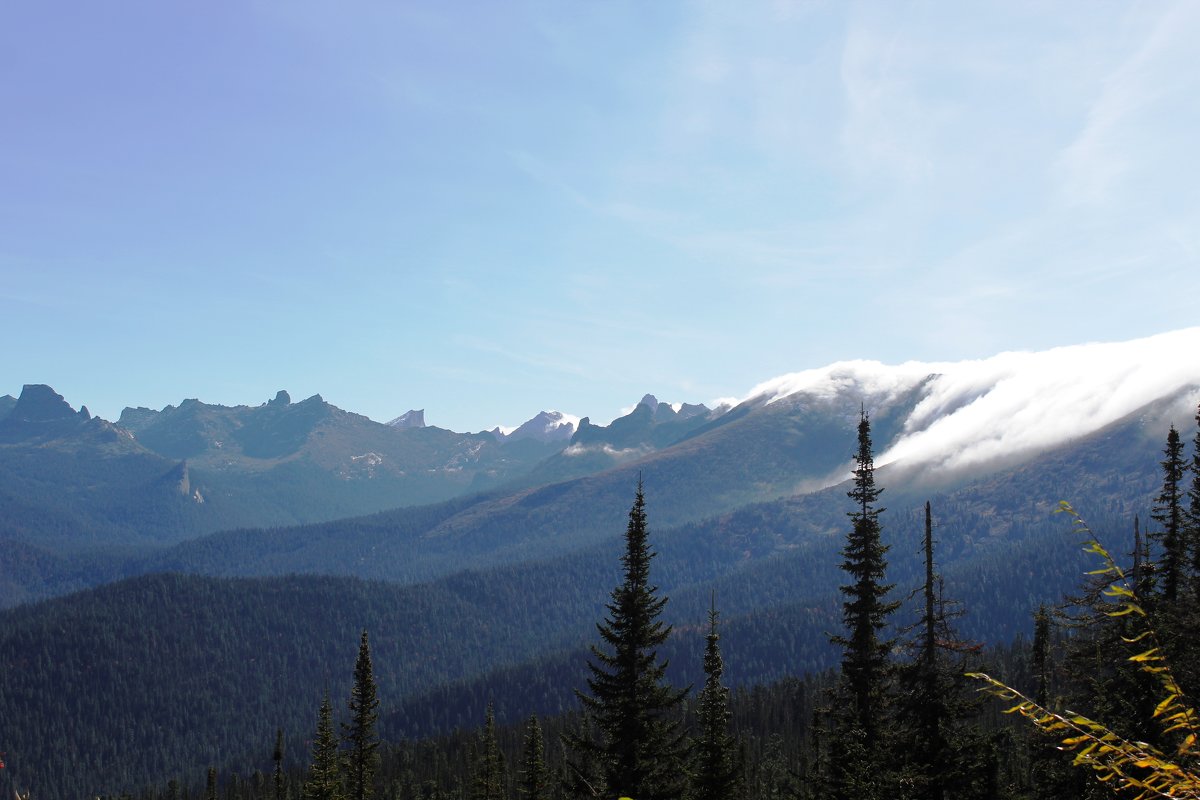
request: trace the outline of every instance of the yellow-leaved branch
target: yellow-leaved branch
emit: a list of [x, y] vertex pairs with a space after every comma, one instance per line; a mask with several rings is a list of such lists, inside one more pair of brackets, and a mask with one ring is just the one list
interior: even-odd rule
[[1143, 742], [1131, 741], [1116, 734], [1103, 724], [1071, 711], [1055, 712], [1040, 705], [1018, 691], [983, 673], [968, 673], [985, 684], [981, 690], [1013, 704], [1006, 712], [1020, 714], [1042, 730], [1062, 737], [1060, 749], [1075, 755], [1073, 764], [1091, 767], [1099, 780], [1130, 792], [1136, 800], [1163, 798], [1200, 800], [1200, 774], [1190, 767], [1200, 754], [1197, 732], [1199, 718], [1195, 709], [1188, 704], [1164, 654], [1156, 632], [1149, 622], [1145, 608], [1123, 572], [1077, 512], [1065, 501], [1060, 503], [1059, 512], [1071, 516], [1074, 528], [1083, 536], [1084, 551], [1097, 555], [1105, 566], [1087, 574], [1103, 576], [1109, 581], [1103, 594], [1113, 600], [1113, 608], [1105, 612], [1110, 617], [1131, 616], [1131, 625], [1144, 627], [1132, 636], [1123, 638], [1126, 643], [1138, 645], [1139, 652], [1129, 657], [1142, 671], [1155, 676], [1163, 695], [1153, 714], [1167, 737], [1177, 737], [1178, 744], [1170, 756]]

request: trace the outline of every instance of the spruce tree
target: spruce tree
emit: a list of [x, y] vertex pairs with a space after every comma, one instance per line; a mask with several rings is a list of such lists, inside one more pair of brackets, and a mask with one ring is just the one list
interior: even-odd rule
[[856, 503], [853, 511], [847, 513], [853, 524], [843, 551], [841, 569], [847, 573], [852, 582], [839, 588], [845, 597], [842, 614], [847, 635], [830, 637], [832, 642], [842, 648], [839, 694], [831, 719], [830, 752], [831, 788], [836, 798], [892, 798], [897, 796], [886, 772], [884, 721], [891, 709], [889, 695], [892, 670], [889, 655], [895, 641], [884, 637], [889, 617], [900, 604], [886, 599], [892, 585], [885, 583], [887, 546], [882, 543], [879, 515], [885, 510], [876, 505], [883, 490], [875, 486], [870, 423], [864, 409], [860, 416], [853, 485], [847, 496]]
[[374, 679], [367, 631], [363, 629], [354, 672], [354, 681], [349, 702], [349, 722], [342, 724], [342, 738], [348, 747], [344, 763], [348, 800], [366, 800], [373, 795], [375, 774], [379, 761], [378, 747], [379, 742], [376, 730], [379, 703]]
[[926, 501], [923, 546], [925, 561], [925, 577], [922, 589], [924, 607], [917, 625], [913, 660], [900, 669], [901, 683], [907, 690], [898, 700], [898, 707], [907, 727], [895, 760], [906, 763], [903, 779], [908, 796], [930, 799], [986, 797], [988, 747], [977, 722], [979, 704], [974, 686], [966, 684], [967, 661], [976, 648], [962, 641], [953, 628], [954, 604], [944, 597], [941, 578], [935, 568], [933, 527], [931, 505]]
[[486, 711], [484, 726], [479, 732], [471, 767], [470, 786], [470, 800], [504, 800], [505, 768], [496, 733], [493, 707], [490, 702]]
[[1184, 515], [1183, 550], [1187, 557], [1187, 578], [1188, 600], [1180, 610], [1180, 635], [1176, 647], [1177, 676], [1184, 689], [1194, 697], [1200, 694], [1200, 407], [1196, 415], [1197, 430], [1193, 443], [1193, 451], [1189, 466], [1192, 474], [1187, 494], [1188, 500]]
[[[1029, 780], [1032, 800], [1055, 800], [1078, 795], [1078, 788], [1082, 782], [1077, 770], [1073, 770], [1059, 748], [1059, 737], [1035, 728], [1027, 733], [1026, 741], [1029, 763]], [[1032, 676], [1035, 682], [1034, 700], [1043, 707], [1050, 708], [1053, 704], [1051, 695], [1053, 667], [1051, 629], [1051, 616], [1043, 604], [1034, 615], [1034, 631], [1031, 656]]]
[[[1062, 667], [1067, 683], [1061, 689], [1073, 709], [1087, 709], [1086, 713], [1111, 723], [1113, 731], [1118, 735], [1159, 747], [1166, 745], [1155, 711], [1160, 699], [1158, 681], [1129, 658], [1143, 648], [1133, 642], [1145, 620], [1135, 613], [1114, 614], [1120, 607], [1110, 589], [1114, 577], [1107, 572], [1092, 572], [1080, 595], [1069, 597], [1060, 614], [1074, 634], [1064, 639], [1065, 656]], [[1168, 633], [1176, 629], [1171, 621], [1173, 604], [1167, 604], [1159, 582], [1152, 624], [1156, 627], [1163, 645], [1175, 645]], [[1137, 593], [1142, 586], [1154, 587], [1156, 583], [1149, 564], [1140, 558], [1138, 579], [1126, 585], [1138, 603], [1143, 602]], [[1062, 777], [1059, 788], [1070, 783], [1087, 787], [1091, 782], [1083, 773]], [[1135, 518], [1134, 551], [1138, 550], [1140, 528]], [[1063, 750], [1060, 736], [1049, 735], [1058, 750]]]
[[342, 800], [343, 797], [339, 758], [339, 744], [334, 732], [334, 726], [332, 720], [332, 709], [328, 692], [326, 692], [320, 707], [316, 732], [312, 747], [311, 761], [303, 790], [304, 800]]
[[1185, 518], [1186, 524], [1186, 550], [1190, 552], [1190, 563], [1193, 612], [1200, 603], [1200, 406], [1196, 414], [1197, 431], [1193, 443], [1193, 450], [1190, 468], [1192, 473], [1191, 482], [1188, 492], [1189, 501]]
[[1163, 470], [1163, 487], [1153, 508], [1152, 516], [1162, 528], [1153, 535], [1161, 544], [1162, 552], [1159, 570], [1161, 577], [1161, 595], [1169, 609], [1178, 601], [1185, 567], [1183, 506], [1182, 501], [1183, 480], [1185, 467], [1181, 442], [1178, 432], [1172, 424], [1169, 431], [1161, 465]]
[[672, 628], [659, 618], [667, 601], [650, 582], [650, 563], [655, 555], [649, 546], [643, 489], [640, 477], [634, 503], [630, 511], [622, 562], [625, 578], [612, 592], [605, 621], [597, 625], [603, 647], [593, 646], [587, 692], [576, 693], [593, 718], [599, 735], [594, 740], [567, 736], [566, 743], [576, 753], [576, 764], [586, 761], [589, 750], [597, 759], [604, 787], [589, 787], [594, 794], [615, 797], [629, 796], [638, 800], [672, 800], [682, 794], [685, 742], [678, 716], [688, 690], [673, 690], [664, 677], [667, 661], [658, 659], [657, 650], [667, 640]]
[[920, 792], [930, 800], [941, 800], [945, 797], [947, 780], [952, 758], [945, 731], [948, 713], [944, 683], [939, 661], [939, 621], [936, 575], [934, 562], [931, 507], [928, 500], [925, 505], [925, 532], [924, 536], [925, 576], [923, 587], [924, 609], [919, 623], [920, 635], [914, 661], [906, 671], [912, 688], [906, 704], [910, 707], [915, 735], [913, 743], [914, 778]]
[[285, 782], [282, 764], [284, 753], [284, 746], [282, 728], [277, 729], [276, 743], [273, 751], [274, 773], [273, 777], [274, 783], [274, 792], [275, 800], [285, 800]]
[[567, 757], [562, 765], [560, 784], [560, 797], [601, 797], [604, 793], [604, 779], [601, 767], [601, 751], [597, 741], [598, 735], [591, 713], [585, 709], [576, 725], [561, 736], [561, 741], [568, 749]]
[[524, 749], [519, 790], [520, 800], [550, 800], [550, 780], [549, 773], [545, 760], [545, 744], [543, 734], [537, 716], [533, 714], [528, 721], [524, 741]]
[[693, 759], [689, 797], [693, 800], [727, 800], [738, 796], [741, 782], [741, 767], [736, 740], [728, 731], [730, 721], [729, 691], [722, 683], [723, 663], [719, 645], [718, 617], [714, 599], [709, 615], [709, 627], [703, 664], [706, 680], [704, 687], [700, 694], [697, 721], [699, 736], [693, 745]]

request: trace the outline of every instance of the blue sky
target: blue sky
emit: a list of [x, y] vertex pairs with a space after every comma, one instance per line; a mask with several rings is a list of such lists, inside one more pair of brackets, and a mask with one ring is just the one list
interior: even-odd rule
[[8, 3], [0, 14], [0, 394], [43, 382], [110, 420], [126, 405], [163, 406], [193, 396], [209, 402], [259, 404], [284, 387], [297, 399], [316, 394], [379, 421], [422, 407], [429, 423], [464, 431], [516, 424], [546, 407], [607, 421], [648, 391], [675, 402], [739, 395], [772, 376], [850, 359], [947, 361], [1089, 341], [1133, 339], [1200, 322], [1200, 66], [1200, 3], [1157, 3], [460, 2], [61, 2]]

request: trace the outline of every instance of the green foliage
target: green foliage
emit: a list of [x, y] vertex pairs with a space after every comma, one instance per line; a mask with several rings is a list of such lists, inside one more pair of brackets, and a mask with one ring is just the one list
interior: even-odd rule
[[1163, 600], [1168, 604], [1173, 604], [1178, 600], [1184, 579], [1186, 564], [1183, 495], [1183, 479], [1185, 468], [1182, 445], [1178, 432], [1172, 424], [1169, 431], [1162, 462], [1163, 484], [1152, 513], [1153, 519], [1163, 527], [1152, 535], [1161, 543], [1162, 550], [1160, 587]]
[[276, 740], [273, 752], [273, 759], [274, 764], [273, 777], [275, 800], [285, 800], [286, 796], [286, 782], [283, 769], [284, 747], [283, 729], [277, 729]]
[[1188, 492], [1188, 504], [1186, 514], [1186, 542], [1188, 546], [1185, 550], [1191, 554], [1191, 587], [1193, 601], [1200, 601], [1200, 406], [1195, 417], [1197, 429], [1193, 443], [1193, 452], [1190, 467], [1192, 474], [1191, 482]]
[[883, 509], [875, 505], [882, 491], [875, 486], [870, 423], [864, 411], [860, 418], [853, 484], [849, 495], [856, 507], [849, 515], [853, 524], [842, 553], [842, 568], [852, 582], [842, 586], [844, 635], [831, 636], [831, 641], [842, 649], [840, 686], [830, 720], [828, 788], [831, 795], [837, 798], [890, 798], [896, 795], [894, 779], [886, 768], [884, 728], [893, 712], [891, 692], [892, 666], [889, 656], [895, 642], [882, 635], [899, 603], [885, 599], [892, 586], [885, 583], [887, 546], [882, 541], [879, 516]]
[[729, 690], [722, 682], [724, 668], [719, 643], [718, 614], [714, 604], [709, 613], [709, 628], [703, 662], [706, 680], [698, 699], [697, 724], [699, 732], [692, 745], [691, 779], [688, 796], [692, 800], [724, 800], [738, 795], [742, 787], [742, 775], [738, 742], [730, 733]]
[[1063, 501], [1061, 511], [1070, 515], [1083, 538], [1085, 551], [1099, 557], [1104, 566], [1090, 574], [1106, 578], [1105, 596], [1111, 600], [1111, 608], [1105, 613], [1111, 618], [1129, 618], [1138, 628], [1123, 640], [1139, 651], [1127, 659], [1156, 681], [1162, 694], [1153, 714], [1164, 735], [1177, 742], [1168, 754], [1146, 742], [1127, 739], [1103, 724], [1081, 714], [1054, 711], [984, 673], [970, 675], [985, 683], [984, 690], [1014, 704], [1006, 711], [1027, 718], [1044, 731], [1061, 736], [1061, 749], [1074, 754], [1073, 764], [1093, 769], [1098, 780], [1141, 800], [1157, 797], [1200, 798], [1200, 771], [1196, 771], [1200, 755], [1200, 714], [1187, 703], [1143, 603], [1121, 569], [1071, 506]]
[[550, 800], [550, 776], [545, 757], [545, 741], [537, 715], [531, 715], [528, 721], [525, 733], [523, 749], [522, 766], [518, 791], [520, 800]]
[[374, 780], [379, 760], [379, 740], [376, 728], [379, 703], [371, 659], [368, 634], [365, 628], [362, 633], [354, 671], [354, 681], [348, 705], [349, 721], [342, 723], [342, 739], [347, 748], [343, 758], [347, 800], [367, 800], [374, 795]]
[[889, 617], [899, 606], [899, 602], [885, 600], [893, 585], [885, 583], [887, 568], [886, 554], [889, 548], [882, 541], [879, 517], [884, 509], [875, 505], [883, 490], [875, 486], [870, 423], [864, 412], [858, 426], [858, 448], [852, 488], [848, 495], [857, 506], [849, 513], [853, 526], [843, 550], [841, 568], [852, 581], [840, 588], [846, 599], [843, 604], [843, 620], [848, 635], [832, 637], [832, 641], [842, 648], [841, 670], [847, 692], [852, 704], [851, 712], [855, 727], [861, 732], [862, 748], [874, 751], [880, 743], [879, 725], [884, 721], [887, 686], [890, 674], [889, 655], [895, 642], [881, 635], [887, 627]]
[[489, 704], [486, 714], [484, 726], [480, 729], [471, 766], [470, 785], [470, 800], [503, 800], [506, 795], [506, 773], [504, 759], [498, 744], [493, 707]]
[[898, 763], [903, 796], [928, 800], [987, 797], [988, 744], [978, 723], [979, 704], [969, 689], [964, 673], [979, 649], [962, 641], [952, 624], [956, 606], [945, 598], [941, 579], [935, 569], [932, 506], [926, 502], [924, 535], [925, 577], [921, 592], [924, 602], [910, 659], [899, 667], [896, 725], [890, 736], [895, 752], [892, 758]]
[[576, 753], [594, 753], [602, 775], [605, 794], [636, 797], [640, 800], [672, 800], [683, 791], [682, 771], [685, 747], [678, 717], [687, 690], [675, 691], [665, 679], [666, 664], [657, 653], [672, 631], [660, 618], [667, 601], [650, 581], [650, 564], [654, 554], [649, 545], [643, 489], [640, 480], [625, 534], [625, 551], [621, 559], [624, 570], [624, 581], [612, 591], [605, 621], [596, 626], [604, 647], [593, 646], [587, 693], [578, 693], [583, 705], [594, 717], [599, 739], [571, 738], [570, 745]]
[[311, 761], [303, 788], [304, 800], [342, 800], [341, 760], [339, 751], [338, 740], [335, 735], [329, 696], [326, 691], [320, 707], [316, 732], [312, 742]]

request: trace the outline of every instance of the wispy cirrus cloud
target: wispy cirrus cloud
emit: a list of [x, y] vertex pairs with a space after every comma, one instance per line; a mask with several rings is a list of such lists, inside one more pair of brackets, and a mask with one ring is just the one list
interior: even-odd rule
[[1148, 11], [1156, 16], [1146, 20], [1129, 20], [1133, 28], [1149, 27], [1146, 33], [1126, 45], [1126, 55], [1106, 73], [1087, 111], [1081, 131], [1063, 149], [1055, 167], [1060, 199], [1067, 206], [1109, 203], [1115, 200], [1124, 182], [1146, 171], [1159, 172], [1159, 177], [1172, 183], [1172, 176], [1161, 171], [1183, 167], [1188, 173], [1187, 165], [1158, 158], [1166, 142], [1158, 140], [1165, 128], [1148, 123], [1167, 114], [1176, 118], [1169, 130], [1180, 123], [1197, 124], [1196, 97], [1200, 87], [1200, 76], [1195, 68], [1195, 41], [1200, 32], [1200, 6], [1186, 1]]

